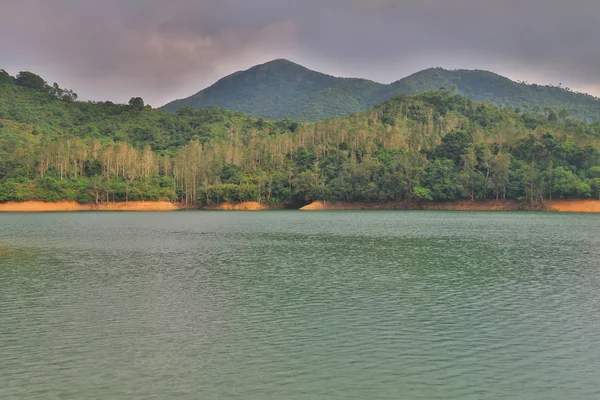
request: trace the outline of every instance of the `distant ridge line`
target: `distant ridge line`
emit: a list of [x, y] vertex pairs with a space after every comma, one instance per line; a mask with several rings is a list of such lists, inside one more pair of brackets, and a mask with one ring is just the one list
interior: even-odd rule
[[172, 113], [187, 106], [196, 109], [212, 106], [217, 106], [255, 116], [278, 120], [288, 117], [297, 121], [314, 121], [343, 116], [366, 110], [399, 94], [415, 94], [438, 90], [442, 87], [449, 89], [455, 87], [457, 93], [472, 99], [503, 107], [535, 110], [535, 106], [551, 107], [558, 111], [563, 108], [574, 118], [587, 122], [600, 121], [600, 99], [592, 95], [573, 91], [560, 85], [541, 85], [525, 82], [516, 82], [490, 71], [462, 69], [449, 70], [439, 67], [425, 69], [388, 84], [360, 78], [337, 77], [312, 70], [286, 59], [276, 59], [223, 77], [210, 86], [189, 97], [168, 103], [159, 109]]

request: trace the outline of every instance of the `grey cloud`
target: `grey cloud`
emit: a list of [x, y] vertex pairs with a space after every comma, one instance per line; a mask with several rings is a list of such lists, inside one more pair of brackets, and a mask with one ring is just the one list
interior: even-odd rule
[[[282, 13], [275, 18], [249, 19], [254, 12], [246, 5], [244, 15], [228, 13], [224, 6], [213, 7], [212, 2], [137, 0], [126, 1], [106, 0], [102, 2], [59, 0], [46, 1], [34, 0], [9, 1], [0, 17], [0, 63], [4, 68], [29, 69], [40, 73], [47, 78], [57, 79], [65, 86], [72, 86], [85, 98], [109, 98], [125, 102], [131, 95], [141, 95], [152, 104], [158, 105], [177, 95], [187, 94], [227, 73], [264, 61], [264, 57], [277, 57], [282, 53], [289, 57], [295, 46], [295, 24]], [[231, 1], [229, 5], [235, 9], [243, 5], [242, 1]], [[7, 36], [10, 31], [16, 36], [11, 38]], [[265, 6], [274, 2], [263, 1]], [[22, 24], [28, 20], [28, 27]]]
[[224, 75], [275, 58], [287, 58], [325, 72], [348, 76], [359, 76], [386, 82], [398, 79], [419, 69], [434, 66], [489, 69], [516, 79], [569, 84], [573, 87], [596, 91], [599, 86], [600, 53], [596, 44], [600, 43], [599, 4], [596, 0], [422, 0], [105, 0], [3, 0], [0, 15], [0, 68], [32, 70], [75, 90], [85, 98], [124, 101], [134, 95], [141, 95], [153, 105], [160, 105], [175, 98], [190, 95]]

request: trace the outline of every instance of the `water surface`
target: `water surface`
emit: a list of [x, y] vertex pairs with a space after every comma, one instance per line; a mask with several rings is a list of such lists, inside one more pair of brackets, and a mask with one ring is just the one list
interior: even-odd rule
[[281, 211], [253, 213], [233, 212], [0, 214], [0, 399], [556, 399], [600, 399], [600, 215], [511, 212], [370, 211], [312, 212]]

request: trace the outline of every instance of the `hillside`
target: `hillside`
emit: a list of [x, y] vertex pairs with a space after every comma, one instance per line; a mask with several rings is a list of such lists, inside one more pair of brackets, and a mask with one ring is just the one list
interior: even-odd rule
[[377, 103], [380, 91], [385, 88], [385, 85], [362, 79], [339, 78], [313, 71], [286, 60], [277, 60], [256, 66], [248, 70], [235, 73], [220, 80], [213, 85], [190, 97], [182, 100], [177, 100], [162, 107], [164, 111], [172, 112], [187, 106], [197, 109], [213, 105], [232, 110], [241, 111], [256, 116], [279, 120], [286, 117], [300, 121], [314, 121], [336, 116], [348, 115], [355, 112], [363, 111]]
[[365, 110], [398, 94], [415, 94], [444, 88], [449, 89], [456, 87], [458, 93], [477, 101], [484, 101], [502, 107], [520, 108], [533, 113], [541, 112], [534, 106], [551, 107], [557, 112], [563, 108], [574, 118], [588, 122], [600, 120], [600, 100], [592, 96], [574, 92], [560, 87], [518, 83], [491, 72], [478, 70], [459, 70], [451, 71], [440, 68], [427, 69], [388, 85], [361, 79], [338, 78], [316, 72], [286, 60], [277, 60], [225, 77], [210, 87], [188, 98], [167, 104], [161, 109], [171, 112], [187, 106], [197, 109], [213, 105], [244, 112], [256, 116], [279, 120], [288, 117], [297, 121], [313, 121], [342, 116]]
[[557, 112], [562, 108], [566, 109], [572, 118], [588, 121], [600, 121], [600, 100], [590, 95], [574, 92], [558, 86], [547, 86], [514, 82], [509, 79], [491, 72], [480, 70], [457, 70], [451, 71], [440, 68], [433, 68], [416, 73], [389, 85], [390, 91], [396, 93], [415, 94], [438, 89], [443, 87], [449, 89], [456, 87], [458, 93], [476, 101], [482, 101], [502, 107], [519, 108], [524, 111], [535, 112], [536, 104], [542, 109], [546, 107], [551, 107]]
[[534, 114], [479, 103], [445, 90], [414, 95], [400, 95], [368, 110], [345, 117], [312, 123], [275, 122], [213, 107], [197, 111], [187, 108], [171, 114], [144, 106], [142, 99], [132, 98], [129, 104], [78, 102], [74, 93], [46, 83], [35, 74], [21, 73], [14, 78], [0, 71], [0, 201], [76, 201], [82, 203], [106, 203], [124, 201], [169, 201], [192, 205], [207, 205], [224, 202], [236, 203], [248, 201], [302, 205], [316, 200], [354, 202], [414, 202], [500, 199], [526, 201], [533, 206], [553, 198], [600, 198], [600, 123], [586, 124], [566, 118], [550, 109]]

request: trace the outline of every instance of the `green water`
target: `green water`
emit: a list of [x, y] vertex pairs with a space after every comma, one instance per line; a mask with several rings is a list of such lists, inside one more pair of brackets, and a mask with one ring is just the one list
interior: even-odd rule
[[538, 213], [466, 212], [280, 212], [241, 213], [237, 212], [0, 214], [0, 399], [558, 399], [600, 399], [600, 215]]

